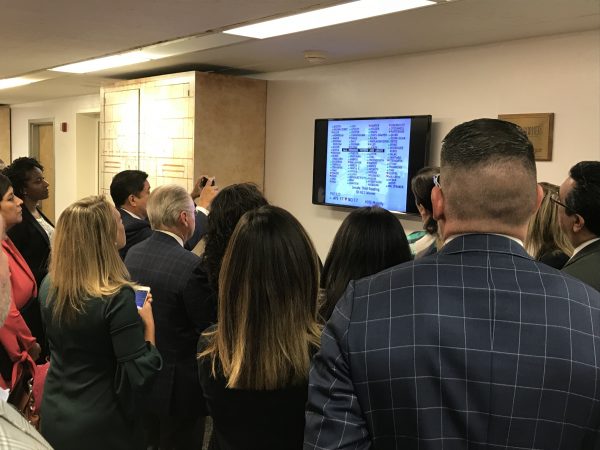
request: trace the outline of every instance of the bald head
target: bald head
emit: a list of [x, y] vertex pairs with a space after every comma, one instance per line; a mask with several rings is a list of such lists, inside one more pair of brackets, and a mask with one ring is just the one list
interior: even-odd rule
[[530, 217], [537, 207], [538, 198], [534, 149], [523, 130], [511, 123], [494, 119], [478, 119], [459, 125], [450, 131], [443, 141], [441, 160], [441, 182], [444, 204], [445, 221], [458, 222], [467, 227], [462, 232], [492, 232], [505, 233], [508, 229], [526, 226]]

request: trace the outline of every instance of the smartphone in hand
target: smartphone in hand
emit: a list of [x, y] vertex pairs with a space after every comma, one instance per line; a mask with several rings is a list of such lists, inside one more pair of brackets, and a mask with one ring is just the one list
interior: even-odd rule
[[135, 300], [137, 308], [140, 309], [142, 308], [147, 298], [150, 291], [150, 287], [144, 286], [136, 286], [135, 291]]

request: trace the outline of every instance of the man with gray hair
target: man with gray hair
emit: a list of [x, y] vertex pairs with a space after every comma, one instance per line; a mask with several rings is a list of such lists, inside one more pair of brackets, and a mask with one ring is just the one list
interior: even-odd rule
[[197, 373], [196, 346], [201, 332], [216, 319], [207, 299], [209, 295], [205, 290], [207, 285], [205, 275], [200, 266], [201, 260], [197, 255], [184, 249], [184, 244], [194, 232], [195, 222], [195, 205], [190, 196], [182, 187], [175, 185], [163, 185], [154, 190], [148, 198], [147, 213], [153, 232], [149, 238], [131, 248], [124, 261], [134, 282], [150, 288], [153, 299], [156, 333], [156, 346], [163, 358], [163, 367], [154, 383], [148, 399], [146, 426], [148, 433], [148, 448], [190, 449], [202, 447], [205, 412]]
[[477, 119], [457, 126], [444, 138], [441, 155], [441, 175], [435, 175], [432, 201], [434, 215], [445, 243], [439, 253], [394, 267], [350, 283], [323, 332], [320, 351], [314, 357], [309, 379], [304, 449], [527, 449], [597, 449], [600, 416], [600, 292], [530, 257], [522, 246], [528, 223], [543, 197], [541, 187], [537, 185], [534, 149], [524, 132], [516, 125], [496, 119]]

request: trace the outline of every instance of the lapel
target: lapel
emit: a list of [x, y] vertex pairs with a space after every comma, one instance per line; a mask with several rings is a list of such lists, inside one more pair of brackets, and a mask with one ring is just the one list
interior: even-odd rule
[[533, 259], [519, 243], [507, 237], [493, 234], [474, 234], [461, 235], [455, 238], [448, 243], [444, 245], [438, 253], [439, 255], [447, 254], [447, 255], [473, 251], [478, 252], [499, 253], [508, 254], [529, 259]]
[[[26, 207], [22, 207], [23, 221], [25, 223], [30, 223], [33, 227], [44, 239], [48, 246], [50, 246], [49, 238], [46, 232], [38, 222], [36, 218], [32, 215]], [[38, 211], [43, 218], [49, 223], [54, 226], [50, 220], [38, 209]]]
[[33, 296], [37, 296], [37, 285], [34, 277], [28, 265], [12, 241], [8, 237], [2, 241], [2, 247], [12, 256], [14, 261], [21, 267], [26, 274], [32, 281], [35, 286]]
[[588, 255], [595, 253], [600, 252], [600, 240], [588, 245], [567, 261], [567, 262], [563, 268], [568, 266], [582, 258]]

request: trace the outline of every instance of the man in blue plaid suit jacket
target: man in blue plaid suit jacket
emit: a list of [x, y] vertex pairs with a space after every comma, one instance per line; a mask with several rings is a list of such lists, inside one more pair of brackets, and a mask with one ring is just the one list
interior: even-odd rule
[[197, 373], [196, 348], [200, 333], [215, 320], [206, 278], [201, 268], [201, 258], [184, 248], [184, 243], [193, 234], [195, 223], [195, 207], [191, 198], [181, 186], [165, 185], [153, 190], [148, 200], [148, 216], [154, 230], [150, 237], [130, 249], [124, 261], [134, 282], [151, 287], [156, 335], [156, 346], [163, 359], [163, 366], [152, 386], [147, 405], [146, 427], [148, 431], [148, 448], [189, 449], [201, 449], [206, 411]]
[[596, 448], [600, 417], [600, 293], [572, 277], [531, 259], [522, 247], [529, 217], [540, 203], [543, 194], [537, 185], [533, 147], [521, 129], [512, 124], [494, 119], [479, 119], [455, 127], [445, 138], [442, 149], [441, 175], [432, 193], [433, 207], [445, 244], [438, 254], [401, 265], [350, 284], [323, 332], [321, 349], [314, 359], [310, 374], [304, 449], [573, 449]]

